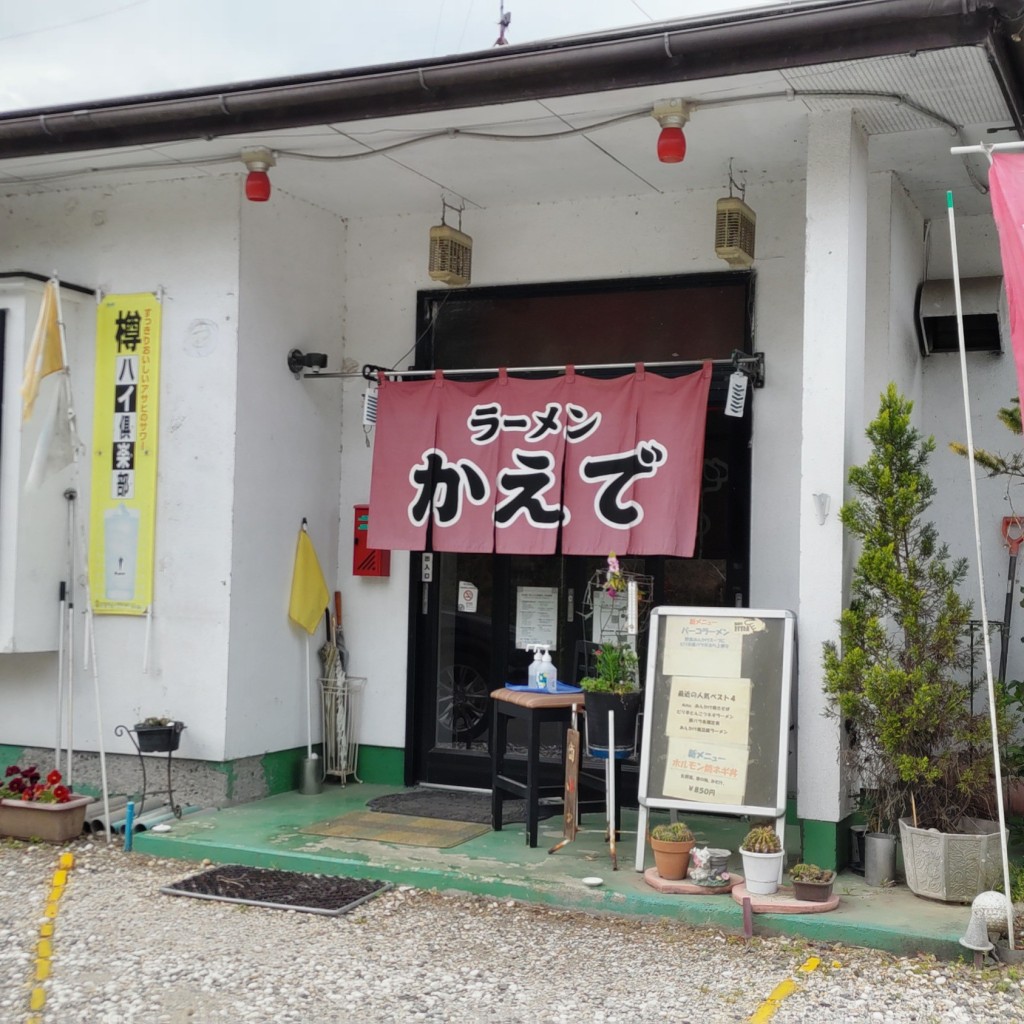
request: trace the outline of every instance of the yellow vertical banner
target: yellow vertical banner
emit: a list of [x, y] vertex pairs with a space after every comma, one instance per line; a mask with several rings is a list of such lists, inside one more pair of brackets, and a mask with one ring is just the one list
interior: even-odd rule
[[144, 615], [152, 602], [156, 504], [157, 444], [161, 303], [153, 292], [104, 296], [98, 308], [97, 317], [90, 516], [89, 579], [93, 612], [100, 614]]

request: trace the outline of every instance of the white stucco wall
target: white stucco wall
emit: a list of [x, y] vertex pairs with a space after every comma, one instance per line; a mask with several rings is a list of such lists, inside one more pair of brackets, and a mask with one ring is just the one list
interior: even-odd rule
[[[104, 741], [108, 750], [131, 750], [127, 740], [113, 738], [114, 724], [131, 724], [140, 716], [170, 714], [189, 723], [181, 747], [183, 756], [223, 758], [231, 567], [231, 488], [234, 469], [236, 332], [238, 308], [238, 188], [234, 178], [58, 192], [4, 200], [2, 211], [4, 268], [59, 273], [63, 279], [117, 293], [163, 289], [163, 315], [154, 611], [148, 675], [143, 672], [144, 619], [116, 616], [97, 617], [95, 625]], [[0, 742], [53, 745], [56, 656], [41, 654], [0, 657], [0, 686], [4, 703]], [[85, 597], [80, 576], [76, 590], [76, 747], [95, 750], [99, 741], [91, 675], [82, 669]], [[69, 336], [69, 355], [82, 437], [91, 437], [94, 331]], [[77, 474], [80, 534], [84, 538], [89, 502], [88, 463]], [[19, 383], [25, 354], [9, 343], [5, 370], [9, 382]], [[33, 543], [38, 547], [65, 541], [39, 535]]]
[[328, 354], [328, 370], [339, 369], [344, 334], [345, 224], [341, 219], [280, 192], [271, 203], [242, 205], [237, 422], [232, 520], [231, 635], [227, 690], [226, 758], [303, 745], [307, 740], [307, 713], [304, 689], [307, 644], [311, 652], [314, 741], [320, 738], [317, 679], [321, 665], [317, 652], [326, 638], [323, 623], [312, 637], [286, 619], [298, 528], [304, 516], [330, 590], [336, 589], [338, 548], [342, 389], [337, 380], [295, 379], [287, 368], [287, 353], [292, 349]]

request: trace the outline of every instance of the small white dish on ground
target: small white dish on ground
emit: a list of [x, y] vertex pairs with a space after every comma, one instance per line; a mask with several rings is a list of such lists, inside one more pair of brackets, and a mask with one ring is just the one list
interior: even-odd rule
[[596, 876], [588, 876], [581, 880], [583, 884], [589, 887], [597, 887], [603, 885], [603, 879]]

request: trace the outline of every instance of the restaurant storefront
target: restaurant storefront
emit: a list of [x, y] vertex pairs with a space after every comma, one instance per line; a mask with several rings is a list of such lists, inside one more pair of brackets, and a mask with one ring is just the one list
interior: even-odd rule
[[[487, 757], [491, 715], [489, 692], [507, 682], [526, 683], [531, 643], [549, 643], [561, 679], [573, 683], [586, 673], [596, 643], [624, 626], [595, 605], [609, 554], [617, 551], [623, 570], [647, 581], [640, 605], [743, 606], [748, 598], [751, 388], [742, 415], [725, 415], [726, 393], [735, 358], [750, 355], [754, 275], [729, 273], [466, 290], [454, 295], [420, 294], [416, 369], [481, 372], [447, 374], [447, 381], [494, 381], [497, 367], [528, 368], [509, 379], [526, 381], [527, 403], [547, 409], [544, 381], [558, 386], [576, 374], [595, 383], [582, 403], [590, 414], [603, 412], [605, 429], [640, 362], [660, 379], [696, 384], [705, 360], [712, 360], [706, 398], [700, 394], [700, 493], [692, 517], [663, 490], [648, 490], [650, 531], [640, 540], [626, 524], [609, 522], [586, 538], [570, 531], [583, 517], [563, 523], [547, 502], [549, 523], [538, 525], [524, 507], [514, 537], [490, 524], [508, 518], [509, 496], [480, 518], [479, 534], [464, 531], [462, 544], [445, 533], [443, 498], [435, 487], [433, 517], [421, 517], [422, 550], [410, 557], [408, 735], [406, 771], [407, 781], [487, 789], [491, 782]], [[401, 521], [414, 485], [380, 486], [371, 502], [371, 538], [392, 507]], [[487, 439], [490, 391], [473, 390], [471, 417], [452, 411], [449, 395], [440, 408], [455, 419], [475, 422], [478, 442]], [[669, 406], [668, 434], [685, 429], [686, 397]], [[378, 426], [376, 459], [389, 458], [383, 423]], [[643, 618], [636, 642], [642, 665], [647, 652]], [[573, 444], [572, 404], [566, 402], [569, 445]], [[629, 504], [634, 488], [623, 486], [618, 502]], [[419, 381], [421, 395], [433, 390], [433, 382]], [[562, 480], [563, 504], [572, 484]], [[581, 413], [577, 432], [588, 430]]]

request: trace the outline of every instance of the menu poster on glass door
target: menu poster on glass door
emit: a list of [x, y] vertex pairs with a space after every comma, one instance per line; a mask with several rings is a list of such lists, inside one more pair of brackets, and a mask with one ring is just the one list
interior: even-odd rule
[[546, 646], [554, 651], [557, 641], [558, 609], [558, 587], [537, 587], [523, 586], [517, 588], [516, 601], [515, 642], [517, 648], [525, 649], [529, 646]]

